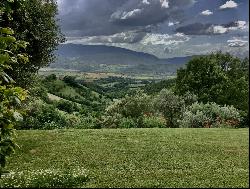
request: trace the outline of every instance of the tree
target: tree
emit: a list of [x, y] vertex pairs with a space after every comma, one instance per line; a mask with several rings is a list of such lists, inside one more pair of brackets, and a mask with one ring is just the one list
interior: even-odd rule
[[167, 89], [163, 89], [155, 98], [154, 101], [154, 105], [156, 109], [157, 110], [161, 113], [162, 113], [167, 122], [167, 126], [172, 127], [178, 127], [177, 122], [178, 119], [182, 111], [182, 110], [185, 106], [185, 102], [183, 98], [177, 95], [175, 95], [173, 91]]
[[24, 101], [28, 93], [20, 87], [18, 87], [14, 81], [5, 71], [11, 70], [13, 65], [19, 63], [26, 63], [28, 60], [25, 54], [20, 53], [20, 48], [25, 48], [27, 44], [22, 41], [17, 41], [13, 36], [14, 33], [12, 29], [8, 28], [0, 28], [0, 177], [3, 172], [3, 168], [5, 167], [6, 163], [6, 158], [14, 152], [15, 144], [13, 139], [14, 127], [16, 123], [22, 119], [19, 108], [22, 101]]
[[55, 58], [54, 51], [59, 43], [64, 41], [64, 39], [56, 20], [57, 8], [55, 1], [51, 0], [12, 0], [10, 1], [0, 1], [0, 7], [7, 7], [12, 11], [9, 13], [3, 13], [2, 18], [0, 21], [0, 25], [3, 27], [8, 27], [12, 28], [15, 32], [15, 37], [19, 40], [23, 40], [29, 42], [29, 46], [27, 47], [26, 51], [30, 56], [29, 63], [25, 64], [17, 64], [13, 66], [13, 70], [7, 72], [12, 78], [23, 87], [27, 87], [32, 81], [32, 75], [37, 72], [40, 68], [48, 65], [53, 62]]
[[143, 123], [143, 115], [149, 113], [151, 110], [151, 101], [150, 96], [147, 95], [140, 90], [138, 90], [135, 95], [131, 96], [126, 95], [125, 97], [121, 99], [116, 101], [106, 109], [107, 114], [109, 115], [113, 115], [118, 114], [122, 116], [122, 117], [131, 118], [135, 121], [134, 122], [139, 126], [137, 127], [142, 127]]
[[182, 68], [177, 71], [176, 88], [177, 94], [181, 95], [188, 91], [190, 91], [197, 95], [199, 101], [204, 103], [211, 102], [215, 102], [221, 105], [232, 105], [237, 108], [244, 111], [248, 111], [248, 77], [249, 63], [248, 59], [242, 60], [227, 53], [225, 54], [219, 52], [208, 55], [196, 57], [191, 60], [187, 63], [186, 68]]

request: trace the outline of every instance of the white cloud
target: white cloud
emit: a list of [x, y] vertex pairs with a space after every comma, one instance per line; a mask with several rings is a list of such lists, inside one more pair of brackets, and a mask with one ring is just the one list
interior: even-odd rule
[[140, 9], [134, 9], [134, 10], [127, 12], [123, 12], [121, 19], [127, 19], [135, 16], [141, 13], [143, 11]]
[[149, 4], [148, 0], [143, 0], [142, 3], [145, 4], [149, 5], [150, 3]]
[[212, 15], [213, 13], [213, 12], [209, 10], [204, 10], [206, 11], [203, 11], [199, 14], [206, 16]]
[[239, 5], [238, 4], [232, 0], [227, 1], [225, 4], [224, 4], [220, 6], [220, 9], [224, 9], [235, 8]]
[[231, 47], [243, 47], [247, 45], [248, 43], [248, 41], [237, 38], [232, 38], [234, 39], [227, 40], [228, 46]]
[[164, 8], [169, 8], [169, 2], [166, 0], [160, 0], [161, 4], [161, 7]]
[[190, 38], [187, 36], [181, 33], [177, 33], [173, 35], [163, 34], [157, 34], [149, 33], [151, 34], [147, 34], [140, 42], [141, 43], [144, 45], [177, 45], [181, 43], [183, 43], [189, 40]]
[[181, 22], [169, 22], [168, 25], [169, 27], [172, 26], [179, 24]]
[[211, 33], [214, 34], [222, 34], [233, 31], [239, 30], [248, 31], [248, 25], [246, 21], [237, 21], [230, 23], [232, 25], [230, 26], [223, 25], [225, 26], [219, 25], [213, 25], [208, 28], [207, 32], [211, 34]]
[[228, 30], [228, 29], [222, 26], [218, 25], [216, 26], [211, 26], [210, 28], [212, 31], [212, 33], [217, 34], [223, 34], [229, 31]]
[[127, 31], [129, 32], [124, 32], [118, 33], [111, 35], [92, 36], [78, 37], [68, 37], [66, 42], [65, 43], [84, 44], [95, 44], [114, 43], [134, 43], [140, 41], [145, 35], [146, 34], [142, 32], [132, 31]]
[[248, 29], [248, 25], [246, 21], [236, 21], [235, 23], [234, 21], [234, 26], [229, 27], [228, 29], [231, 30], [244, 30]]

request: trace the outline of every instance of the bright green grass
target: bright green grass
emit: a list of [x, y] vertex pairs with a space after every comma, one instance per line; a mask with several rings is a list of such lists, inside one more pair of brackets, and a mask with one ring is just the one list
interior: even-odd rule
[[117, 129], [115, 130], [104, 129], [100, 130], [65, 130], [43, 131], [17, 131], [17, 141], [20, 147], [12, 157], [8, 166], [9, 170], [15, 171], [22, 170], [56, 169], [63, 170], [68, 168], [81, 167], [88, 169], [89, 181], [81, 187], [173, 187], [249, 187], [249, 167], [249, 130], [247, 129]]

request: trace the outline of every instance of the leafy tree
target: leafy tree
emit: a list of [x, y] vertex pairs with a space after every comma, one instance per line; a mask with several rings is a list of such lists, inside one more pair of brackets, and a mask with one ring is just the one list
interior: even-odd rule
[[151, 111], [151, 101], [150, 96], [147, 95], [140, 90], [138, 90], [135, 95], [131, 96], [126, 95], [125, 97], [121, 99], [116, 101], [106, 109], [108, 115], [113, 115], [118, 114], [122, 116], [122, 117], [131, 118], [135, 121], [138, 126], [138, 127], [142, 127], [143, 123], [143, 115], [146, 114]]
[[159, 82], [156, 83], [154, 82], [147, 84], [143, 87], [144, 91], [148, 94], [155, 94], [159, 92], [163, 89], [165, 88], [166, 89], [170, 89], [174, 87], [176, 82], [176, 81], [175, 77], [174, 79], [169, 79], [163, 80]]
[[54, 81], [58, 78], [57, 77], [55, 74], [52, 74], [48, 75], [45, 79], [46, 82]]
[[63, 79], [63, 81], [73, 87], [78, 87], [79, 86], [76, 80], [75, 81], [76, 77], [72, 76], [65, 76]]
[[[0, 177], [6, 164], [6, 158], [14, 152], [15, 142], [13, 141], [14, 127], [18, 121], [22, 119], [19, 108], [22, 101], [24, 101], [28, 93], [20, 87], [18, 87], [12, 78], [6, 73], [8, 70], [12, 70], [13, 65], [18, 64], [25, 64], [28, 60], [27, 55], [20, 53], [20, 49], [25, 48], [27, 44], [26, 42], [16, 40], [13, 36], [14, 32], [11, 28], [4, 28], [0, 27]], [[9, 11], [8, 7], [3, 7], [1, 11]]]
[[185, 105], [185, 102], [181, 96], [175, 95], [173, 91], [166, 89], [164, 89], [155, 97], [154, 102], [155, 109], [162, 113], [167, 122], [167, 126], [172, 127], [178, 127], [177, 122], [178, 119], [181, 113], [181, 112]]
[[79, 111], [79, 109], [77, 105], [73, 102], [72, 102], [65, 100], [60, 100], [56, 103], [56, 107], [60, 110], [70, 113], [73, 113], [75, 111]]
[[12, 28], [15, 32], [15, 37], [19, 40], [23, 40], [29, 42], [29, 46], [27, 47], [26, 51], [30, 56], [29, 63], [25, 64], [17, 64], [13, 66], [13, 70], [7, 72], [18, 83], [23, 87], [27, 87], [32, 81], [31, 76], [38, 71], [41, 67], [45, 67], [55, 59], [54, 51], [59, 43], [63, 41], [63, 36], [60, 31], [60, 29], [56, 22], [57, 6], [55, 0], [10, 0], [8, 1], [0, 1], [0, 7], [6, 7], [11, 10], [8, 14], [4, 12], [0, 21], [0, 25], [3, 27], [8, 27]]
[[206, 103], [207, 102], [215, 102], [221, 105], [227, 104], [228, 105], [232, 105], [237, 108], [244, 111], [248, 111], [248, 96], [249, 88], [248, 90], [249, 64], [249, 60], [247, 59], [242, 60], [229, 54], [222, 54], [221, 52], [217, 52], [209, 55], [196, 57], [191, 60], [187, 63], [186, 68], [182, 68], [177, 71], [176, 88], [177, 94], [181, 95], [188, 91], [190, 91], [197, 95], [199, 101]]

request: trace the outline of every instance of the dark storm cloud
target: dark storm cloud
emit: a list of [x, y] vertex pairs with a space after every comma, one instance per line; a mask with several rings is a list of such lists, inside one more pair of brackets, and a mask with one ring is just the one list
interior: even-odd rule
[[194, 23], [192, 24], [191, 24], [177, 28], [176, 31], [179, 32], [183, 33], [187, 35], [200, 35], [209, 34], [209, 30], [208, 30], [209, 28], [212, 24], [195, 23]]
[[140, 0], [58, 0], [59, 6], [59, 17], [61, 21], [62, 30], [69, 36], [89, 36], [106, 35], [110, 35], [121, 32], [132, 30], [143, 30], [147, 25], [147, 30], [150, 25], [155, 25], [159, 23], [163, 22], [170, 18], [174, 18], [174, 15], [179, 15], [180, 10], [184, 9], [194, 3], [194, 0], [147, 0], [148, 3], [143, 3], [146, 1]]
[[183, 26], [180, 27], [176, 29], [176, 32], [185, 33], [183, 34], [190, 35], [215, 35], [227, 33], [230, 31], [241, 30], [247, 29], [247, 23], [244, 21], [234, 21], [236, 22], [232, 22], [225, 24], [213, 24], [209, 23], [205, 24], [201, 23], [195, 23]]
[[110, 15], [122, 4], [126, 2], [126, 0], [61, 0], [61, 4], [59, 1], [59, 17], [61, 21], [62, 30], [67, 34], [65, 35], [74, 36], [82, 36], [89, 35], [93, 36], [98, 35], [107, 35], [122, 31], [123, 29], [122, 27], [118, 27], [109, 22]]
[[111, 43], [109, 44], [118, 43], [124, 43], [131, 44], [136, 43], [140, 41], [145, 37], [146, 33], [147, 32], [135, 31], [130, 31], [128, 32], [123, 32], [112, 35], [107, 36], [103, 35], [99, 36], [91, 36], [80, 38], [74, 37], [72, 38], [68, 38], [68, 40], [80, 43], [93, 43], [91, 44], [98, 43]]
[[147, 3], [143, 3], [143, 1], [141, 0], [140, 1], [130, 0], [112, 14], [110, 18], [110, 21], [116, 24], [130, 26], [141, 26], [152, 25], [157, 24], [163, 22], [169, 18], [173, 18], [175, 15], [179, 15], [180, 10], [184, 9], [193, 4], [195, 2], [192, 0], [147, 0]]

